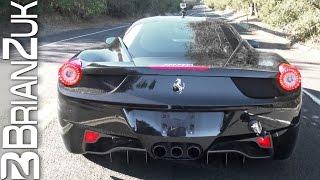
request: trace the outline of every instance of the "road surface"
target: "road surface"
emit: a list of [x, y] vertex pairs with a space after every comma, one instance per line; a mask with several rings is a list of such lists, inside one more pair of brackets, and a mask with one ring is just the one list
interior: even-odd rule
[[[241, 157], [232, 155], [226, 168], [224, 164], [224, 157], [217, 155], [211, 156], [209, 165], [205, 165], [205, 160], [201, 160], [193, 162], [185, 161], [178, 162], [149, 160], [148, 164], [145, 164], [144, 155], [140, 154], [133, 156], [130, 153], [130, 164], [126, 164], [126, 155], [121, 153], [114, 154], [112, 163], [109, 161], [108, 156], [88, 156], [69, 154], [64, 147], [60, 135], [60, 130], [57, 120], [56, 103], [57, 95], [56, 90], [57, 74], [57, 70], [61, 63], [68, 59], [80, 50], [88, 48], [103, 46], [106, 37], [115, 36], [121, 36], [128, 26], [128, 24], [124, 24], [119, 26], [74, 30], [40, 38], [39, 57], [40, 64], [39, 67], [39, 96], [40, 108], [39, 112], [40, 146], [39, 150], [42, 160], [42, 179], [119, 179], [234, 179], [319, 179], [320, 175], [319, 165], [320, 159], [320, 117], [319, 104], [320, 92], [315, 88], [310, 88], [308, 85], [307, 94], [303, 94], [303, 100], [301, 125], [299, 137], [295, 151], [291, 158], [285, 161], [259, 160], [247, 160], [243, 166]], [[206, 12], [202, 8], [192, 11], [192, 15], [202, 15], [219, 16], [213, 12]], [[0, 118], [7, 118], [8, 111], [2, 108]], [[7, 65], [0, 64], [0, 71], [7, 69]], [[278, 51], [277, 47], [268, 47], [272, 51]], [[1, 92], [5, 91], [6, 87], [2, 86]], [[5, 102], [9, 99], [3, 99]], [[259, 34], [255, 37], [260, 37]]]

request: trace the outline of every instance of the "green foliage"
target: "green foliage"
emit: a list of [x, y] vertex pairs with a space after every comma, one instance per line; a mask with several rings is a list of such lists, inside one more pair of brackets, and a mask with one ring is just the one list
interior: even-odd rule
[[259, 13], [260, 17], [269, 17], [272, 12], [274, 12], [275, 8], [277, 5], [278, 4], [282, 2], [282, 0], [257, 0], [257, 2], [259, 6]]
[[[10, 1], [11, 0], [0, 0], [0, 15], [6, 15], [11, 14], [11, 10], [16, 10], [16, 8], [12, 7], [11, 8]], [[35, 0], [16, 0], [12, 1], [22, 5], [28, 4], [34, 1]]]
[[205, 0], [205, 4], [207, 4], [210, 8], [219, 10], [223, 10], [227, 8], [240, 9], [247, 7], [250, 0]]
[[[180, 0], [38, 0], [38, 7], [34, 9], [37, 10], [39, 14], [47, 14], [51, 12], [57, 12], [64, 16], [67, 16], [79, 18], [91, 18], [98, 15], [105, 15], [117, 17], [125, 17], [142, 16], [146, 14], [154, 15], [163, 14], [167, 12], [172, 12], [180, 10], [179, 6]], [[0, 0], [0, 21], [2, 17], [6, 17], [12, 12], [10, 11], [15, 9], [10, 7], [10, 0]], [[14, 1], [20, 4], [26, 4], [35, 0], [16, 0]]]
[[260, 15], [263, 21], [276, 27], [280, 27], [292, 33], [294, 40], [304, 41], [312, 37], [320, 34], [320, 10], [317, 5], [320, 4], [319, 1], [309, 0], [268, 0], [272, 3], [260, 3], [261, 10]]
[[226, 9], [229, 5], [231, 5], [232, 0], [227, 0], [223, 1], [219, 0], [205, 0], [205, 2], [210, 8], [215, 9], [222, 10]]
[[301, 1], [291, 0], [286, 0], [281, 3], [277, 4], [274, 8], [270, 13], [269, 15], [263, 16], [266, 22], [274, 26], [280, 27], [285, 26], [290, 23], [295, 21], [299, 19], [300, 16], [307, 10], [305, 5], [306, 4]]
[[273, 26], [282, 28], [292, 33], [294, 39], [300, 41], [304, 41], [312, 37], [320, 35], [320, 0], [224, 0], [205, 0], [205, 3], [210, 7], [214, 9], [224, 9], [228, 8], [239, 9], [247, 9], [250, 2], [258, 3], [259, 16], [263, 21]]
[[[21, 13], [19, 12], [21, 11], [17, 8], [11, 6], [10, 4], [10, 0], [0, 0], [0, 21], [1, 23], [5, 22], [8, 23], [11, 21], [9, 19], [11, 14]], [[34, 0], [16, 0], [12, 1], [15, 2], [19, 4], [24, 5], [28, 4], [32, 2], [34, 2]], [[33, 12], [37, 11], [37, 8], [33, 8], [27, 11], [30, 13], [34, 13]], [[0, 28], [1, 30], [1, 26]]]
[[167, 12], [177, 11], [179, 8], [179, 0], [109, 0], [108, 3], [107, 8], [108, 6], [107, 11], [108, 15], [113, 16], [121, 17], [122, 16], [131, 16], [142, 15], [146, 13], [155, 14], [161, 14]]
[[58, 12], [62, 14], [72, 15], [83, 18], [91, 17], [95, 15], [107, 14], [107, 15], [119, 17], [124, 17], [142, 15], [146, 13], [159, 14], [166, 12], [177, 11], [179, 8], [179, 0], [52, 0], [48, 2], [53, 10]]
[[4, 15], [8, 13], [9, 7], [8, 9], [9, 5], [9, 1], [0, 1], [0, 15]]
[[290, 24], [290, 27], [292, 27], [292, 33], [294, 34], [293, 39], [299, 41], [303, 41], [317, 35], [320, 35], [320, 11], [315, 12], [311, 10], [308, 10], [300, 16], [298, 20], [295, 21]]
[[89, 17], [96, 14], [100, 14], [104, 12], [107, 6], [107, 0], [54, 0], [47, 2], [49, 4], [43, 4], [45, 5], [49, 5], [53, 10], [66, 15], [72, 15], [77, 16], [83, 18]]

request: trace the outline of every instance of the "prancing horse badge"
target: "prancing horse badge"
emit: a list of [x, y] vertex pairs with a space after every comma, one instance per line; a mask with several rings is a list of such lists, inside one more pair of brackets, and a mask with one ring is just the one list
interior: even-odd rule
[[177, 78], [173, 85], [173, 91], [179, 94], [181, 94], [183, 91], [185, 87], [185, 82], [184, 84], [180, 78]]

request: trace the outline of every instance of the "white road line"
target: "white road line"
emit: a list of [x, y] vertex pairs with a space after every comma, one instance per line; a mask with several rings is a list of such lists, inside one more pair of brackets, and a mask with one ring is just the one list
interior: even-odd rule
[[320, 106], [320, 99], [315, 96], [306, 90], [304, 89], [303, 88], [303, 92], [311, 98], [314, 102]]
[[128, 25], [122, 25], [124, 26], [120, 26], [112, 28], [99, 31], [91, 33], [85, 34], [78, 36], [73, 37], [61, 40], [46, 44], [40, 46], [38, 47], [42, 47], [50, 45], [61, 42], [69, 41], [70, 40], [77, 39], [83, 37], [89, 36], [101, 33], [113, 30], [119, 29], [130, 26]]

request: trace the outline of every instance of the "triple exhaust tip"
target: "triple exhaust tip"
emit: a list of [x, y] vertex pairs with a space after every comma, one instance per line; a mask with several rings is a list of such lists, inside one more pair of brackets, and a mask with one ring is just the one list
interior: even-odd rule
[[198, 158], [199, 157], [201, 153], [201, 149], [199, 147], [195, 146], [192, 146], [187, 149], [187, 154], [189, 157], [195, 159], [193, 158]]
[[161, 145], [158, 145], [153, 148], [153, 153], [157, 158], [161, 158], [165, 156], [167, 152], [165, 146]]
[[171, 148], [171, 156], [174, 158], [180, 158], [182, 156], [183, 152], [182, 148], [179, 146], [175, 146]]
[[[201, 153], [201, 149], [199, 147], [195, 146], [191, 146], [187, 148], [186, 153], [187, 158], [194, 159], [198, 158], [199, 157]], [[153, 153], [156, 158], [162, 158], [166, 156], [167, 154], [167, 150], [165, 146], [161, 145], [155, 145], [153, 149]], [[184, 154], [183, 149], [181, 146], [173, 146], [170, 150], [170, 156], [173, 158], [181, 158], [183, 155]]]

